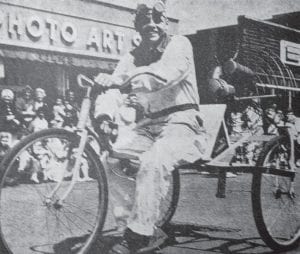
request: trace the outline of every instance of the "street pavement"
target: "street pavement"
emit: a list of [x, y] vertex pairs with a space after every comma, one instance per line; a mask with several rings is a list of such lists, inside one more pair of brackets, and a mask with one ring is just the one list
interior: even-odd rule
[[[216, 175], [204, 175], [191, 171], [186, 171], [181, 173], [181, 188], [178, 206], [169, 230], [170, 240], [163, 246], [151, 254], [186, 254], [217, 253], [250, 254], [275, 253], [264, 244], [257, 232], [252, 213], [251, 198], [251, 174], [242, 174], [234, 178], [227, 178], [226, 198], [216, 198], [217, 180]], [[67, 237], [69, 232], [67, 229], [74, 225], [83, 225], [79, 227], [71, 227], [75, 236], [77, 231], [80, 237], [85, 230], [82, 226], [89, 226], [84, 222], [94, 218], [92, 214], [85, 209], [96, 210], [96, 181], [80, 183], [70, 198], [74, 199], [75, 204], [78, 196], [83, 195], [78, 200], [81, 207], [86, 208], [82, 211], [84, 217], [73, 215], [71, 207], [66, 206], [65, 214], [59, 215], [59, 210], [48, 210], [40, 201], [40, 191], [49, 190], [46, 184], [34, 185], [23, 184], [18, 188], [6, 188], [2, 190], [1, 208], [3, 212], [1, 216], [1, 230], [15, 247], [14, 254], [35, 254], [39, 253], [48, 254], [53, 253], [58, 254], [77, 253], [68, 251], [80, 239]], [[105, 254], [121, 238], [113, 237], [108, 234], [117, 227], [113, 214], [112, 204], [121, 197], [126, 205], [134, 191], [134, 182], [107, 172], [109, 181], [109, 208], [104, 228], [104, 232], [97, 240], [90, 252], [92, 254]], [[300, 249], [284, 253], [294, 254], [300, 253]], [[60, 240], [66, 235], [65, 241]], [[48, 241], [53, 238], [53, 243]], [[78, 211], [75, 205], [74, 211]], [[4, 253], [0, 248], [0, 254]], [[59, 230], [65, 228], [64, 232]], [[20, 195], [16, 198], [15, 194]]]
[[[181, 175], [181, 188], [179, 204], [171, 223], [171, 228], [173, 233], [173, 237], [168, 243], [154, 253], [171, 254], [222, 253], [244, 254], [269, 253], [277, 253], [268, 248], [261, 239], [256, 229], [252, 213], [251, 198], [251, 185], [252, 175], [248, 174], [243, 174], [239, 175], [235, 178], [227, 178], [226, 198], [216, 198], [217, 182], [217, 177], [213, 175], [201, 175], [192, 171], [188, 171]], [[115, 226], [112, 215], [110, 210], [105, 228], [107, 230]], [[284, 253], [296, 254], [300, 253], [300, 249]], [[106, 248], [102, 248], [102, 252], [95, 251], [95, 253], [106, 253]], [[108, 243], [110, 247], [115, 241], [113, 240]], [[129, 188], [133, 183], [128, 183]]]

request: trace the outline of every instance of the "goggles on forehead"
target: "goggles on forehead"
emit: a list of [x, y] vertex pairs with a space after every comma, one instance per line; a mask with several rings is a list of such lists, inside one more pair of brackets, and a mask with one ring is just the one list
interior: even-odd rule
[[162, 1], [158, 1], [153, 7], [152, 9], [147, 6], [146, 4], [142, 4], [138, 6], [136, 14], [135, 23], [137, 28], [146, 24], [150, 23], [152, 19], [155, 24], [158, 24], [164, 21], [165, 15], [165, 6], [163, 2]]
[[[166, 7], [163, 1], [161, 0], [157, 1], [153, 6], [152, 9], [156, 11], [157, 12], [162, 13], [166, 11]], [[151, 9], [147, 4], [139, 4], [137, 8], [137, 15], [139, 12], [143, 12], [148, 10]]]

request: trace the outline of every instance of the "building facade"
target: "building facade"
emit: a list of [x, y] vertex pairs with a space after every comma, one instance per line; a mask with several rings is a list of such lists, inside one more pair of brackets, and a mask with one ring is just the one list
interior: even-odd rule
[[[0, 90], [7, 87], [17, 91], [21, 90], [24, 86], [29, 85], [33, 88], [42, 87], [50, 97], [65, 93], [68, 88], [79, 91], [76, 82], [77, 73], [81, 73], [92, 76], [100, 72], [112, 73], [119, 59], [125, 52], [139, 44], [140, 39], [133, 26], [134, 8], [112, 4], [108, 1], [60, 0], [33, 0], [29, 1], [19, 0], [0, 0]], [[178, 20], [170, 19], [170, 33], [176, 33]]]

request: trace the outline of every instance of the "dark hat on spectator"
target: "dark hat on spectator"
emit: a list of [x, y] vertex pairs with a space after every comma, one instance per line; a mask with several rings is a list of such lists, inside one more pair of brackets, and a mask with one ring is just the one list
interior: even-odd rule
[[24, 95], [28, 92], [32, 95], [33, 94], [33, 90], [31, 86], [27, 85], [26, 85], [24, 89], [22, 91], [23, 96]]
[[27, 84], [23, 90], [24, 92], [27, 91], [33, 92], [33, 90], [31, 86], [28, 85]]

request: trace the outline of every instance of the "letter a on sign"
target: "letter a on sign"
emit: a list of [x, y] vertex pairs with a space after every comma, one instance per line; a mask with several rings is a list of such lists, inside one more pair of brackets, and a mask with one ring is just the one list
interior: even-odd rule
[[86, 42], [87, 47], [92, 47], [94, 46], [96, 50], [98, 50], [100, 46], [100, 38], [98, 29], [96, 27], [92, 27], [90, 31], [87, 43]]

